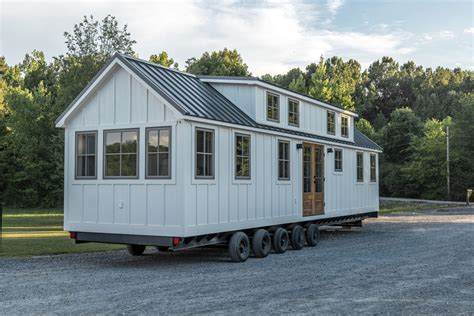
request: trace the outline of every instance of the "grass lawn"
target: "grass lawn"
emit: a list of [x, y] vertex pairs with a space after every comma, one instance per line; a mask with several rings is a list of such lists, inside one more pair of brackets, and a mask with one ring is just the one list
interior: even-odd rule
[[73, 240], [69, 239], [68, 233], [63, 231], [63, 214], [62, 209], [17, 209], [5, 208], [3, 212], [3, 228], [1, 238], [2, 246], [0, 250], [0, 258], [4, 257], [23, 256], [49, 255], [70, 253], [91, 252], [125, 249], [123, 245], [102, 244], [94, 243], [75, 244]]
[[455, 205], [443, 204], [435, 204], [419, 202], [403, 202], [381, 201], [380, 206], [379, 213], [385, 214], [416, 211], [425, 210], [430, 210], [448, 208], [454, 208], [459, 207]]

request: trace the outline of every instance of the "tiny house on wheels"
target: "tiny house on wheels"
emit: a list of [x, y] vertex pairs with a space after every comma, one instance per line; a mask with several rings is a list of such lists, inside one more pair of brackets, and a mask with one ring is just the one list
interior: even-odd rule
[[147, 246], [155, 246], [162, 250], [170, 251], [215, 244], [227, 244], [232, 261], [245, 261], [252, 250], [256, 257], [265, 257], [272, 248], [278, 253], [284, 252], [289, 245], [294, 249], [316, 245], [319, 237], [318, 225], [358, 225], [365, 218], [378, 216], [378, 156], [382, 149], [354, 127], [355, 113], [252, 77], [196, 76], [116, 53], [57, 120], [57, 127], [65, 128], [64, 227], [77, 242], [125, 243], [133, 255], [141, 254]]

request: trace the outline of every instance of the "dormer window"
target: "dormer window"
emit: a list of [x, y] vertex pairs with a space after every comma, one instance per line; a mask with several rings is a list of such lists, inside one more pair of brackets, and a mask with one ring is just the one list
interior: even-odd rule
[[327, 133], [330, 134], [334, 135], [335, 133], [335, 112], [329, 111], [327, 111]]
[[268, 121], [279, 122], [279, 96], [274, 94], [268, 93], [267, 94], [267, 119]]
[[341, 116], [341, 136], [344, 137], [348, 137], [349, 135], [349, 131], [348, 127], [349, 123], [348, 122], [349, 120], [347, 116]]
[[299, 126], [299, 102], [294, 100], [289, 99], [288, 102], [288, 124], [294, 126]]

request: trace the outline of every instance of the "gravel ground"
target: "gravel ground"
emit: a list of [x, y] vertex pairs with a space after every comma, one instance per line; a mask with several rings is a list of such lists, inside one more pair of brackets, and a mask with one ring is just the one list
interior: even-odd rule
[[474, 314], [474, 209], [438, 212], [434, 211], [400, 215], [390, 215], [364, 221], [364, 227], [347, 230], [331, 228], [323, 231], [321, 242], [317, 247], [287, 252], [281, 255], [273, 254], [264, 259], [250, 258], [247, 262], [238, 264], [229, 262], [226, 251], [222, 249], [201, 249], [176, 253], [159, 253], [151, 248], [144, 257], [131, 257], [125, 251], [0, 260], [0, 315], [18, 314], [109, 313], [164, 313], [181, 314], [212, 313], [230, 314], [253, 313], [383, 314]]

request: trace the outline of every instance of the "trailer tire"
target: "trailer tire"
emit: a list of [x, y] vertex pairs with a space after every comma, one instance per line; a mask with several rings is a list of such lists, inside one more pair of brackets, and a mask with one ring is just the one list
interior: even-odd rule
[[272, 246], [271, 243], [271, 239], [270, 235], [268, 231], [264, 229], [259, 229], [254, 233], [252, 241], [252, 247], [255, 257], [259, 258], [263, 258], [267, 256], [271, 250]]
[[319, 231], [318, 226], [314, 224], [310, 224], [307, 228], [306, 233], [306, 237], [307, 245], [311, 247], [313, 247], [317, 245], [319, 241], [320, 235]]
[[279, 227], [275, 232], [273, 238], [273, 247], [276, 253], [284, 253], [287, 249], [289, 241], [289, 238], [288, 233], [286, 229]]
[[295, 225], [292, 230], [291, 233], [291, 245], [293, 249], [298, 250], [302, 249], [304, 247], [305, 241], [304, 231], [303, 227], [299, 225]]
[[232, 262], [242, 262], [246, 261], [249, 256], [250, 252], [250, 242], [248, 237], [245, 233], [241, 232], [235, 232], [231, 237], [229, 241], [229, 252]]
[[166, 246], [156, 246], [156, 249], [160, 252], [165, 252], [169, 251], [170, 247]]
[[145, 250], [146, 246], [144, 245], [127, 245], [127, 249], [130, 254], [134, 256], [138, 256], [142, 254]]

